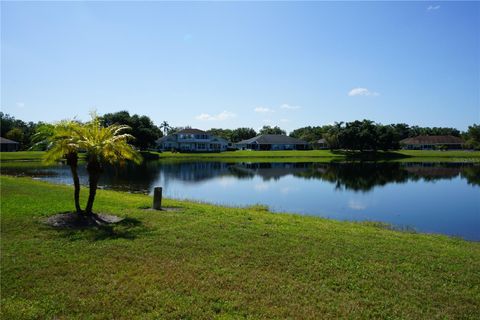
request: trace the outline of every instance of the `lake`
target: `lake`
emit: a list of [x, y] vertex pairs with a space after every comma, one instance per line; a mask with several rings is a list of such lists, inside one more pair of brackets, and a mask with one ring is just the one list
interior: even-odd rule
[[[280, 163], [174, 162], [148, 161], [139, 166], [127, 166], [123, 168], [107, 167], [99, 183], [102, 188], [149, 193], [157, 186], [163, 187], [165, 197], [196, 200], [231, 206], [266, 205], [273, 211], [313, 215], [341, 220], [386, 222], [397, 228], [429, 233], [438, 233], [461, 237], [470, 240], [480, 241], [480, 163], [408, 163], [386, 162]], [[28, 163], [2, 163], [2, 174], [25, 175], [56, 183], [72, 184], [69, 168], [63, 165], [45, 167]], [[79, 171], [82, 184], [87, 184], [87, 173], [82, 165]]]

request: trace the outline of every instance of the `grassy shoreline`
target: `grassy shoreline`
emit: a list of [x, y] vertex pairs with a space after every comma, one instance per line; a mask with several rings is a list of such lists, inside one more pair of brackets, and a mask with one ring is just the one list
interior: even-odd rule
[[165, 206], [182, 207], [181, 211], [154, 211], [141, 209], [151, 206], [151, 197], [100, 189], [95, 207], [97, 212], [109, 213], [129, 218], [116, 227], [85, 230], [54, 230], [40, 223], [44, 217], [72, 209], [72, 188], [28, 179], [0, 176], [2, 222], [1, 261], [2, 319], [59, 318], [173, 319], [184, 318], [207, 319], [245, 318], [254, 319], [277, 318], [452, 318], [475, 319], [480, 308], [480, 244], [440, 235], [413, 234], [388, 230], [374, 225], [287, 214], [273, 214], [259, 207], [234, 208], [166, 199]]
[[[390, 161], [427, 162], [459, 162], [463, 161], [480, 162], [480, 151], [432, 151], [410, 150], [403, 150], [392, 152], [377, 152], [376, 154], [368, 153], [336, 151], [324, 150], [290, 151], [240, 151], [217, 153], [179, 153], [165, 152], [161, 153], [151, 152], [147, 153], [153, 158], [157, 157], [161, 160], [185, 160], [246, 161], [257, 162], [270, 161], [274, 162], [278, 161], [293, 162], [323, 162], [353, 160]], [[0, 159], [2, 162], [11, 161], [41, 161], [44, 152], [39, 151], [23, 151], [19, 152], [0, 152]]]

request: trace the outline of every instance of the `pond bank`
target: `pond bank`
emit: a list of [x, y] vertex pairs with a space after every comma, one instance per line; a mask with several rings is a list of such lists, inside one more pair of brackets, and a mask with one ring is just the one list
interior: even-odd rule
[[182, 211], [153, 212], [143, 209], [151, 205], [152, 197], [120, 192], [99, 190], [95, 211], [126, 217], [125, 222], [114, 227], [83, 230], [54, 230], [43, 225], [40, 221], [47, 216], [71, 210], [73, 205], [72, 188], [27, 179], [1, 176], [2, 238], [2, 318], [88, 318], [213, 318], [218, 317], [295, 318], [426, 318], [434, 315], [441, 318], [476, 318], [480, 305], [480, 244], [444, 236], [407, 233], [389, 230], [374, 223], [353, 223], [287, 214], [272, 214], [263, 207], [231, 208], [184, 201], [165, 200], [165, 206], [182, 207]]
[[[272, 162], [279, 161], [300, 162], [323, 162], [353, 160], [386, 161], [396, 161], [419, 162], [427, 161], [444, 162], [458, 162], [463, 161], [480, 162], [480, 151], [439, 151], [417, 150], [401, 150], [389, 152], [384, 152], [380, 151], [376, 153], [366, 152], [356, 152], [321, 150], [289, 151], [240, 151], [216, 153], [200, 153], [144, 152], [143, 154], [146, 159], [174, 160], [201, 160], [236, 161], [265, 161]], [[0, 161], [40, 161], [44, 152], [40, 151], [21, 151], [19, 152], [0, 152]]]

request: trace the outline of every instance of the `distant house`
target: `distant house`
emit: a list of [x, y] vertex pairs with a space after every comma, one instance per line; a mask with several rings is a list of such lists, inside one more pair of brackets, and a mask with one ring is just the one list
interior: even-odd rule
[[323, 139], [320, 139], [311, 143], [312, 147], [315, 149], [328, 149], [329, 147], [325, 139], [321, 138]]
[[440, 136], [420, 136], [408, 138], [401, 140], [400, 144], [403, 149], [412, 150], [422, 150], [445, 149], [462, 149], [465, 142], [461, 138], [449, 135], [442, 135]]
[[253, 138], [241, 141], [236, 143], [235, 145], [238, 149], [245, 150], [303, 150], [308, 149], [308, 143], [302, 140], [283, 135], [266, 134], [264, 135], [260, 135]]
[[188, 128], [161, 138], [156, 141], [158, 150], [163, 151], [195, 152], [219, 152], [227, 150], [229, 142], [222, 138], [210, 134], [204, 131], [197, 129]]
[[19, 147], [19, 143], [15, 141], [1, 137], [0, 138], [0, 143], [1, 147], [0, 151], [3, 152], [7, 152], [18, 151]]

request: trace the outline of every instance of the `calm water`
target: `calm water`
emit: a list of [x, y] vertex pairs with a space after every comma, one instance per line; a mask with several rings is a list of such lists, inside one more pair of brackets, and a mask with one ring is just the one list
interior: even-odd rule
[[[151, 161], [139, 166], [132, 166], [121, 169], [107, 168], [100, 182], [101, 187], [150, 193], [155, 186], [162, 186], [167, 197], [182, 199], [191, 199], [227, 205], [242, 206], [257, 204], [264, 204], [274, 211], [283, 211], [327, 217], [342, 220], [365, 220], [386, 222], [401, 228], [413, 229], [421, 232], [438, 233], [458, 236], [471, 240], [480, 240], [480, 164], [462, 163], [437, 164], [429, 163], [248, 163], [191, 162], [166, 163]], [[2, 168], [2, 173], [31, 175], [51, 182], [71, 184], [70, 172], [67, 166], [35, 167], [24, 164], [20, 167], [7, 165]], [[82, 168], [80, 172], [82, 183], [87, 184], [87, 172]]]

